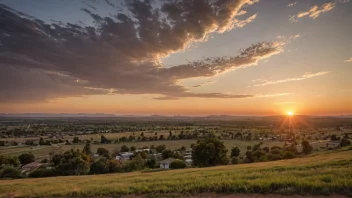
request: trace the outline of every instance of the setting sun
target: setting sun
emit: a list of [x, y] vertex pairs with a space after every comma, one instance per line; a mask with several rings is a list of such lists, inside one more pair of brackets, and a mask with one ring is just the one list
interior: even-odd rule
[[293, 116], [295, 114], [291, 111], [288, 111], [287, 114], [289, 116]]

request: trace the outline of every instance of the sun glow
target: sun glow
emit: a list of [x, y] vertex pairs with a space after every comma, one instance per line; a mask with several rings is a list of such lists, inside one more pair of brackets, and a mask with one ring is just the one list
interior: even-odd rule
[[290, 111], [288, 111], [287, 114], [289, 116], [293, 116], [294, 114], [294, 112]]

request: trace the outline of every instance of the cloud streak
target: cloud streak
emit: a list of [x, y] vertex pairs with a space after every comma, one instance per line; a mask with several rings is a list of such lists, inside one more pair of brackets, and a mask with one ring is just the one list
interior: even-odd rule
[[295, 81], [299, 81], [304, 80], [315, 77], [325, 75], [329, 73], [328, 71], [322, 71], [324, 72], [310, 73], [306, 73], [299, 77], [292, 78], [288, 78], [279, 80], [268, 80], [270, 81], [265, 80], [261, 80], [262, 82], [263, 83], [253, 85], [253, 86], [258, 87], [260, 87], [270, 85], [283, 83]]
[[[336, 6], [336, 2], [330, 2], [320, 5], [315, 5], [308, 9], [308, 10], [300, 12], [297, 14], [291, 17], [290, 20], [295, 22], [300, 18], [308, 17], [311, 18], [315, 19], [321, 15], [322, 14], [326, 12], [328, 12], [332, 10]], [[339, 2], [342, 3], [344, 2]]]

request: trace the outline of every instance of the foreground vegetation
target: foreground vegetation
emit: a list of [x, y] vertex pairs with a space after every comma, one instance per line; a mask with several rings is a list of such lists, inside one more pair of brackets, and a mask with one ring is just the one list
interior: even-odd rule
[[194, 194], [206, 192], [227, 193], [268, 193], [291, 194], [319, 194], [328, 195], [331, 193], [343, 194], [348, 196], [352, 196], [352, 154], [351, 147], [347, 147], [343, 150], [327, 151], [323, 153], [316, 153], [312, 156], [300, 158], [270, 162], [222, 166], [207, 168], [197, 168], [156, 172], [137, 172], [118, 174], [113, 174], [82, 176], [75, 176], [29, 179], [7, 180], [0, 181], [0, 196], [27, 197], [72, 196], [115, 196], [127, 194], [139, 194], [156, 196], [158, 194]]

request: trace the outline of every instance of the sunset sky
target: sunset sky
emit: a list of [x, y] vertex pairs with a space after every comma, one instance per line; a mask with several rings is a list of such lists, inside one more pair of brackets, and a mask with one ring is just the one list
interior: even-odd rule
[[103, 113], [143, 115], [157, 114], [172, 115], [199, 115], [220, 114], [243, 115], [265, 115], [282, 114], [291, 110], [297, 114], [324, 115], [343, 115], [352, 114], [352, 1], [344, 0], [167, 0], [160, 1], [107, 0], [0, 0], [0, 113]]

